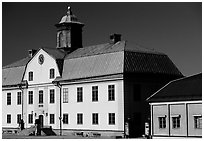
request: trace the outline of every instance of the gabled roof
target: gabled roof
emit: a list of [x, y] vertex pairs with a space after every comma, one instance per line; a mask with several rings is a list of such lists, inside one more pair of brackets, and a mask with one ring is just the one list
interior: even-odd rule
[[202, 73], [199, 73], [199, 74], [187, 77], [184, 77], [180, 79], [174, 80], [170, 82], [165, 86], [151, 96], [146, 100], [149, 102], [169, 102], [176, 101], [201, 100], [202, 98]]
[[26, 57], [22, 59], [8, 65], [2, 67], [4, 68], [2, 69], [15, 67], [24, 66], [28, 63], [31, 58], [30, 57]]

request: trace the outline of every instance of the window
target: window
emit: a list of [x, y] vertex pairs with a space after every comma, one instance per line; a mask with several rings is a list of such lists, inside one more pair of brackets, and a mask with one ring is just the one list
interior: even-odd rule
[[63, 103], [68, 103], [68, 88], [63, 88]]
[[33, 114], [28, 114], [28, 123], [31, 124], [33, 123]]
[[176, 117], [172, 117], [172, 127], [175, 128], [180, 128], [180, 116], [174, 116]]
[[11, 93], [7, 93], [7, 105], [11, 105]]
[[194, 116], [194, 128], [197, 129], [202, 129], [202, 116], [201, 115], [199, 116]]
[[41, 89], [39, 92], [39, 104], [42, 104], [43, 102], [43, 91]]
[[68, 114], [63, 114], [63, 122], [64, 124], [68, 124]]
[[141, 99], [141, 85], [139, 84], [135, 84], [133, 88], [133, 97], [134, 101], [140, 101]]
[[20, 123], [21, 119], [21, 114], [17, 114], [17, 123]]
[[158, 117], [159, 123], [159, 128], [166, 128], [166, 117]]
[[11, 122], [11, 114], [8, 114], [7, 117], [7, 123], [10, 124]]
[[109, 125], [114, 125], [115, 123], [115, 113], [109, 113]]
[[21, 103], [21, 92], [17, 92], [17, 105], [20, 105]]
[[98, 124], [98, 113], [93, 113], [92, 116], [92, 124]]
[[50, 69], [50, 79], [53, 79], [55, 76], [55, 70], [54, 69]]
[[33, 72], [31, 72], [33, 71], [29, 72], [29, 81], [33, 81]]
[[82, 87], [78, 87], [77, 90], [77, 102], [83, 102], [83, 88]]
[[33, 104], [33, 91], [29, 91], [28, 98], [28, 104]]
[[55, 115], [54, 114], [50, 114], [50, 124], [54, 124], [55, 119]]
[[114, 101], [115, 99], [115, 85], [108, 85], [108, 100], [110, 101]]
[[92, 101], [98, 101], [98, 86], [92, 86]]
[[79, 113], [78, 115], [77, 113], [77, 124], [83, 124], [83, 114]]
[[54, 91], [55, 93], [54, 89], [51, 89], [50, 92], [50, 103], [55, 103], [55, 96]]

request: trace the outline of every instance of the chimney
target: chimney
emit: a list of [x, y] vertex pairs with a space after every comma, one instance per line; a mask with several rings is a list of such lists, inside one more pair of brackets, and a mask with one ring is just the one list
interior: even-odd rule
[[121, 41], [121, 34], [114, 34], [110, 35], [110, 42], [114, 44], [118, 42], [119, 41]]
[[29, 49], [31, 50], [28, 50], [29, 57], [33, 57], [33, 56], [36, 52], [38, 50], [33, 49]]

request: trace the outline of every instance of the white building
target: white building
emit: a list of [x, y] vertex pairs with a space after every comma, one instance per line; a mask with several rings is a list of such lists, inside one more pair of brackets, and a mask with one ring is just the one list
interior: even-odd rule
[[76, 17], [72, 13], [69, 7], [67, 13], [56, 26], [57, 28], [57, 48], [41, 48], [37, 51], [33, 50], [29, 50], [29, 56], [21, 60], [9, 65], [3, 67], [2, 75], [3, 91], [2, 93], [3, 97], [2, 105], [3, 109], [2, 114], [2, 123], [3, 129], [16, 129], [18, 126], [18, 120], [23, 119], [27, 128], [34, 124], [35, 119], [39, 118], [44, 126], [51, 126], [57, 132], [62, 131], [64, 135], [70, 132], [76, 132], [80, 131], [89, 132], [96, 132], [102, 135], [123, 135], [125, 130], [125, 123], [129, 122], [130, 137], [141, 136], [144, 132], [144, 124], [149, 116], [149, 107], [145, 100], [149, 95], [160, 88], [169, 81], [183, 76], [168, 57], [167, 55], [151, 50], [143, 48], [137, 45], [132, 45], [125, 41], [121, 41], [121, 35], [117, 34], [111, 34], [109, 43], [84, 47], [82, 45], [82, 28], [84, 24], [78, 21]]
[[150, 103], [151, 107], [151, 134], [154, 138], [169, 137], [173, 138], [184, 137], [202, 137], [202, 75], [200, 72], [199, 74], [175, 80], [170, 82], [150, 97], [147, 99]]

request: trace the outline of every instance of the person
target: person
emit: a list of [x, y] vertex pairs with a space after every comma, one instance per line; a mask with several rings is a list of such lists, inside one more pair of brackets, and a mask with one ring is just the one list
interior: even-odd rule
[[22, 118], [19, 123], [20, 129], [23, 130], [24, 128], [24, 122]]

